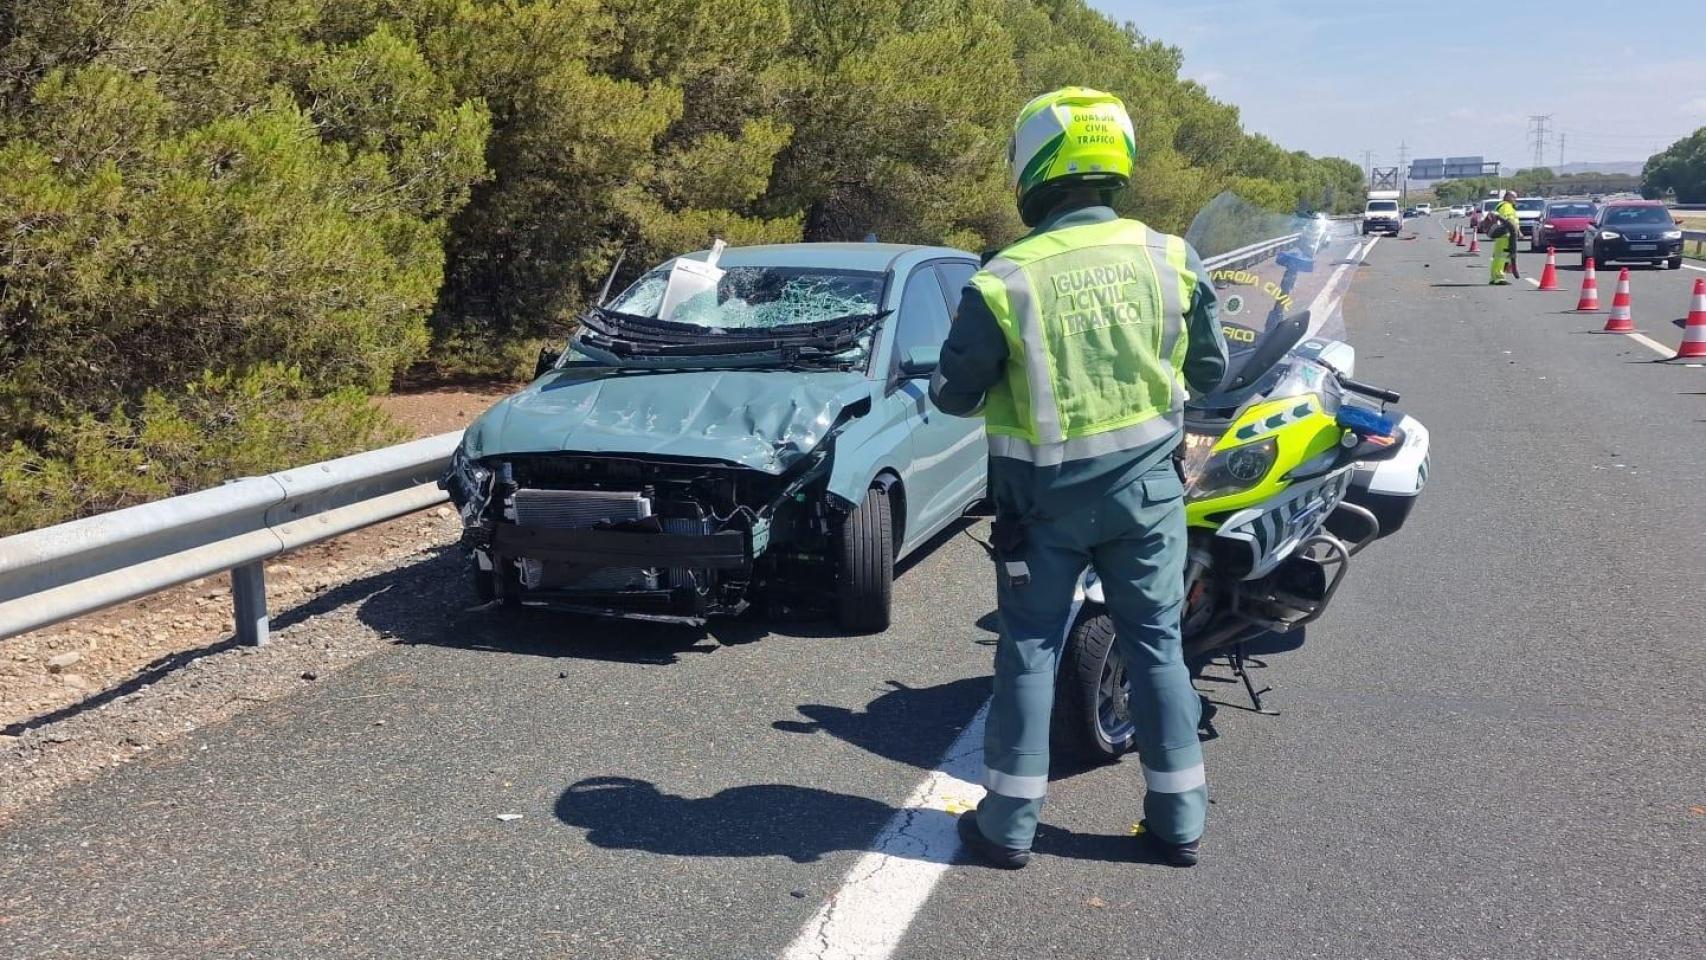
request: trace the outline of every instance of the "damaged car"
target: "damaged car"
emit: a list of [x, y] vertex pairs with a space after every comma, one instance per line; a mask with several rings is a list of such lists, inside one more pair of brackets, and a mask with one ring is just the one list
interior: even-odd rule
[[586, 313], [563, 352], [542, 354], [538, 376], [528, 387], [496, 404], [469, 426], [442, 483], [461, 514], [475, 593], [483, 602], [545, 606], [605, 616], [688, 622], [741, 613], [757, 602], [773, 612], [811, 610], [832, 613], [848, 632], [876, 632], [888, 627], [895, 564], [953, 523], [986, 493], [986, 448], [981, 421], [945, 416], [926, 395], [959, 291], [979, 266], [974, 255], [954, 249], [873, 243], [810, 243], [728, 248], [717, 246], [667, 261]]

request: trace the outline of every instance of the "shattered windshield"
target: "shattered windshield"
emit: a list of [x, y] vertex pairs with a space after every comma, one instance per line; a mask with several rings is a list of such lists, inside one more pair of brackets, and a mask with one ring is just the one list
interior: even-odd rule
[[725, 266], [711, 288], [699, 290], [672, 304], [668, 295], [674, 264], [666, 264], [645, 274], [606, 307], [619, 314], [704, 327], [713, 330], [755, 330], [814, 323], [873, 314], [879, 312], [885, 276], [880, 272], [782, 266]]

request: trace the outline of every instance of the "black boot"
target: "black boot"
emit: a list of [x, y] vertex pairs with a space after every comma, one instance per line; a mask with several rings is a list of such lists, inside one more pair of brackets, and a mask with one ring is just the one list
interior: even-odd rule
[[978, 825], [976, 810], [962, 813], [957, 822], [957, 829], [963, 845], [987, 865], [1001, 869], [1018, 870], [1027, 865], [1031, 857], [1031, 850], [1009, 848], [998, 844], [985, 837]]
[[1137, 839], [1154, 855], [1167, 864], [1178, 867], [1190, 867], [1199, 863], [1200, 838], [1181, 844], [1174, 844], [1163, 841], [1148, 829], [1146, 820], [1138, 825]]

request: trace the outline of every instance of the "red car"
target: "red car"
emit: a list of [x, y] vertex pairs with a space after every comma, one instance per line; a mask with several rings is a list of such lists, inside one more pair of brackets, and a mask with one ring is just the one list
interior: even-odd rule
[[1593, 203], [1583, 200], [1555, 200], [1547, 202], [1533, 231], [1530, 248], [1532, 252], [1543, 252], [1549, 247], [1560, 249], [1578, 249], [1582, 247], [1585, 233], [1597, 212], [1597, 208]]

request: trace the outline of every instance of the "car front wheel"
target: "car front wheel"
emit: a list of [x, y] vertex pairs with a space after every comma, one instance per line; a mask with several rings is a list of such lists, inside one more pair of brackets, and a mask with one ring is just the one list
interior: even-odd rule
[[895, 545], [890, 500], [886, 489], [875, 485], [868, 490], [864, 501], [843, 519], [837, 538], [838, 563], [836, 589], [839, 624], [843, 629], [856, 634], [879, 633], [890, 626]]
[[1667, 267], [1672, 270], [1680, 269], [1682, 266], [1682, 257], [1678, 255], [1670, 258], [1666, 262]]

